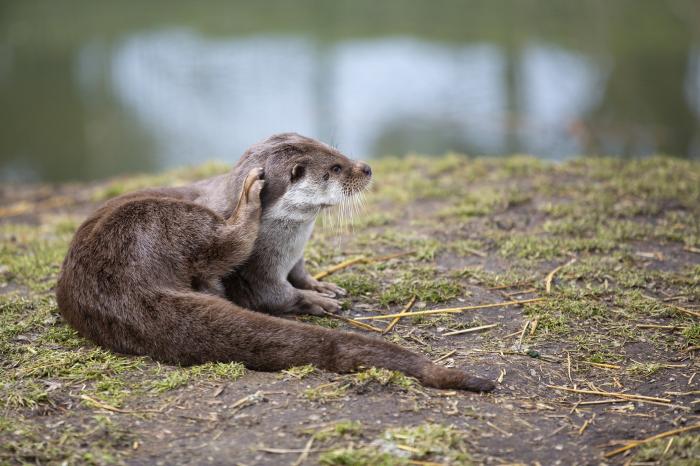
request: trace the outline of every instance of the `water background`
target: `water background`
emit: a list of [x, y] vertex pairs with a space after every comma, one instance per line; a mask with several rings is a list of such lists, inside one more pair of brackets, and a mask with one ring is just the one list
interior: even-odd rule
[[637, 157], [658, 153], [687, 158], [700, 158], [700, 2], [691, 0], [558, 0], [415, 0], [310, 0], [200, 1], [0, 0], [0, 181], [55, 181], [96, 179], [119, 174], [152, 171], [214, 159], [233, 163], [248, 145], [276, 132], [295, 131], [330, 142], [352, 157], [365, 158], [412, 153], [437, 154], [454, 151], [476, 155], [523, 153], [559, 160], [583, 154]]

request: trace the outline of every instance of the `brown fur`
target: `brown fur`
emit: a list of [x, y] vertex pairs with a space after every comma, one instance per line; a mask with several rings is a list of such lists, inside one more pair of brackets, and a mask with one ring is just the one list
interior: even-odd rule
[[[62, 316], [84, 336], [117, 352], [149, 356], [163, 362], [187, 365], [213, 361], [238, 361], [255, 370], [278, 370], [308, 363], [329, 371], [348, 372], [363, 366], [376, 366], [403, 372], [432, 387], [487, 391], [493, 388], [492, 382], [432, 364], [428, 359], [381, 339], [304, 324], [246, 309], [240, 305], [261, 305], [256, 310], [281, 313], [288, 304], [296, 312], [311, 312], [335, 306], [328, 295], [342, 292], [331, 284], [320, 284], [308, 276], [300, 259], [289, 272], [289, 281], [282, 287], [256, 266], [268, 259], [261, 256], [259, 234], [262, 216], [269, 211], [297, 178], [324, 179], [328, 163], [342, 163], [342, 186], [350, 191], [358, 189], [360, 176], [369, 176], [369, 167], [351, 161], [327, 146], [299, 135], [279, 135], [251, 148], [231, 174], [182, 188], [147, 190], [111, 199], [86, 220], [75, 234], [58, 280], [57, 299]], [[266, 293], [266, 283], [279, 289]], [[302, 175], [294, 165], [303, 165]]]

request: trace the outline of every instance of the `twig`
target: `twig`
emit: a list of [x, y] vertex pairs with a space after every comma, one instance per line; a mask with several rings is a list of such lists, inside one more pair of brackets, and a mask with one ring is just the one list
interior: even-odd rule
[[551, 287], [552, 281], [556, 273], [557, 273], [563, 268], [572, 264], [578, 259], [573, 258], [566, 263], [559, 266], [554, 269], [546, 276], [545, 283], [545, 290], [548, 295], [551, 291]]
[[617, 449], [604, 454], [605, 459], [612, 457], [641, 445], [658, 439], [676, 435], [682, 433], [700, 429], [700, 423], [698, 423], [693, 425], [681, 428], [671, 430], [637, 441], [632, 441], [626, 445]]
[[357, 321], [364, 320], [391, 319], [397, 317], [403, 317], [407, 315], [415, 316], [422, 315], [428, 315], [450, 313], [460, 313], [467, 310], [471, 310], [506, 306], [511, 305], [519, 305], [542, 301], [545, 298], [534, 298], [532, 299], [516, 301], [511, 301], [500, 303], [487, 304], [454, 308], [439, 309], [401, 313], [360, 317], [356, 318]]
[[692, 246], [687, 246], [683, 249], [689, 252], [691, 252], [695, 253], [700, 254], [700, 248], [690, 247]]
[[413, 254], [415, 251], [408, 251], [389, 255], [373, 257], [369, 258], [365, 256], [361, 256], [356, 258], [346, 260], [314, 275], [313, 279], [320, 280], [336, 272], [344, 269], [356, 264], [367, 264], [385, 261], [402, 256]]
[[671, 400], [663, 398], [617, 392], [609, 392], [597, 390], [593, 390], [577, 389], [560, 386], [546, 385], [548, 388], [582, 394], [587, 394], [603, 396], [640, 401], [649, 401], [663, 403], [671, 403]]
[[[393, 328], [399, 321], [402, 317], [397, 315], [391, 322], [382, 332], [382, 334], [385, 334], [392, 330]], [[401, 313], [406, 313], [410, 311], [414, 304], [416, 300], [416, 295], [413, 295], [409, 301], [402, 309]]]
[[448, 332], [443, 334], [443, 336], [447, 336], [456, 335], [474, 332], [482, 330], [489, 329], [495, 327], [499, 325], [498, 323], [494, 323], [494, 324], [483, 325], [481, 326], [475, 327], [459, 330]]
[[344, 316], [336, 314], [323, 310], [323, 313], [329, 317], [337, 319], [347, 323], [358, 328], [375, 332], [379, 333], [383, 333], [383, 330], [377, 327], [361, 322], [359, 322], [353, 319], [348, 318]]

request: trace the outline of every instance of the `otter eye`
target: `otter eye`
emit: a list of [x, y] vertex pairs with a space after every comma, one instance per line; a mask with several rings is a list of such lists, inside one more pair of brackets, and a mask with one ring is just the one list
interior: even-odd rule
[[331, 167], [331, 171], [336, 174], [340, 173], [342, 169], [343, 168], [339, 165], [335, 165]]

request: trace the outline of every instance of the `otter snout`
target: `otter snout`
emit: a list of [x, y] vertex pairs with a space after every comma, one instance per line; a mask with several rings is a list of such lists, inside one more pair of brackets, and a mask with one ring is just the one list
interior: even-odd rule
[[357, 165], [359, 169], [359, 171], [368, 177], [371, 177], [372, 173], [372, 171], [371, 167], [367, 164], [363, 162], [357, 162]]

